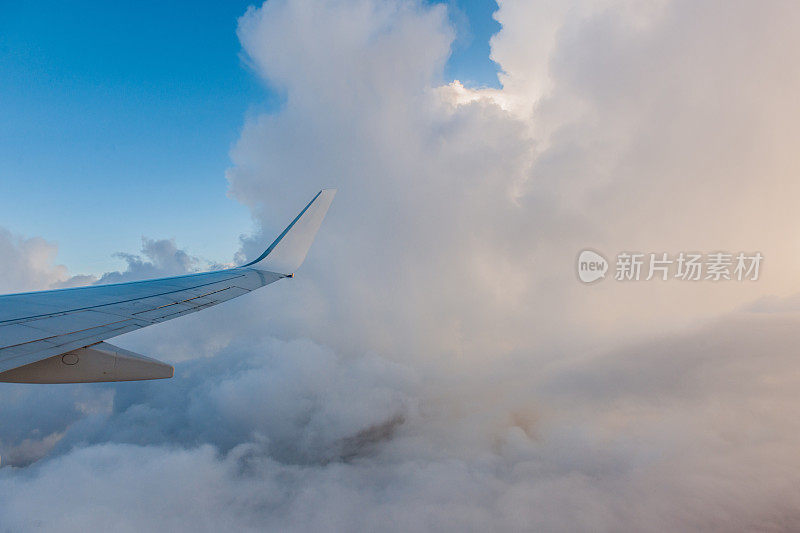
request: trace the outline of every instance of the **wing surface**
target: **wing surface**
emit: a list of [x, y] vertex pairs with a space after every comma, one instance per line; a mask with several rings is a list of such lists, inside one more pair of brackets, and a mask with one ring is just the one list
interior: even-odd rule
[[[315, 197], [258, 259], [244, 266], [224, 270], [133, 282], [6, 295], [0, 296], [0, 373], [15, 368], [96, 344], [122, 334], [201, 310], [242, 295], [281, 279], [293, 276], [294, 271], [302, 262], [336, 191], [323, 189]], [[269, 269], [273, 266], [292, 266], [292, 272], [276, 272]], [[283, 251], [277, 262], [271, 256], [272, 250]]]

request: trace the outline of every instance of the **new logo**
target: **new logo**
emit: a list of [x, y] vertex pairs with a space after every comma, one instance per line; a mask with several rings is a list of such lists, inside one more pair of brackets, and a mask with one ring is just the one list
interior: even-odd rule
[[578, 256], [577, 263], [577, 271], [579, 279], [585, 283], [591, 283], [604, 278], [609, 266], [608, 261], [600, 254], [591, 250], [582, 250]]

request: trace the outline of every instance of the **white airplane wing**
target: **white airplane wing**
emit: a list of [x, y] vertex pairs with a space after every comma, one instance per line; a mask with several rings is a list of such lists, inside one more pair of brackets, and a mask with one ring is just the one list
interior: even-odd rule
[[284, 278], [291, 277], [303, 261], [335, 194], [335, 189], [326, 189], [319, 192], [260, 257], [246, 265], [224, 270], [134, 282], [5, 295], [0, 296], [0, 382], [53, 383], [116, 381], [169, 378], [175, 370], [170, 365], [114, 346], [103, 341], [122, 334], [204, 309], [239, 296]]

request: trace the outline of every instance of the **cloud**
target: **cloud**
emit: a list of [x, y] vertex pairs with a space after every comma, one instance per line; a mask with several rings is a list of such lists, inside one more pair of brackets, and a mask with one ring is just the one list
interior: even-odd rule
[[324, 463], [354, 454], [369, 441], [388, 437], [412, 407], [406, 389], [411, 379], [408, 370], [376, 357], [364, 357], [344, 361], [331, 351], [306, 341], [281, 342], [270, 339], [249, 338], [246, 343], [234, 343], [213, 357], [184, 362], [178, 367], [173, 384], [158, 382], [116, 386], [112, 412], [103, 413], [67, 434], [58, 444], [67, 450], [75, 444], [118, 442], [148, 445], [180, 445], [188, 447], [208, 442], [224, 453], [243, 442], [257, 442], [270, 456], [287, 463]]
[[[210, 310], [119, 339], [126, 347], [179, 363], [174, 381], [23, 391], [0, 413], [10, 424], [0, 437], [21, 467], [0, 469], [0, 515], [10, 529], [82, 529], [117, 524], [121, 529], [446, 530], [629, 531], [795, 529], [798, 519], [798, 381], [793, 347], [797, 345], [798, 247], [787, 228], [796, 227], [799, 62], [796, 32], [800, 12], [793, 3], [600, 2], [500, 3], [501, 32], [492, 39], [492, 57], [503, 69], [501, 90], [471, 90], [441, 75], [454, 36], [443, 7], [410, 2], [272, 0], [242, 17], [238, 32], [251, 68], [287, 95], [283, 110], [249, 119], [231, 155], [230, 193], [251, 208], [263, 231], [244, 241], [240, 255], [253, 258], [320, 186], [336, 185], [341, 190], [299, 276]], [[578, 283], [572, 268], [576, 253], [588, 246], [603, 251], [760, 250], [765, 256], [763, 277], [756, 283]], [[142, 257], [128, 260], [130, 277], [201, 268], [173, 243], [145, 241]], [[55, 399], [59, 416], [37, 415]]]
[[128, 263], [125, 272], [110, 272], [104, 274], [95, 282], [99, 284], [114, 283], [183, 274], [199, 271], [200, 261], [199, 259], [178, 248], [174, 239], [166, 239], [156, 240], [144, 237], [142, 241], [141, 256], [127, 253], [120, 252], [115, 255]]
[[0, 228], [0, 276], [0, 291], [5, 292], [21, 292], [43, 288], [67, 279], [68, 274], [65, 266], [54, 264], [57, 251], [57, 246], [53, 243], [48, 242], [40, 237], [26, 238], [14, 235], [5, 228]]
[[81, 285], [114, 283], [189, 273], [207, 269], [219, 269], [230, 265], [205, 262], [183, 250], [178, 248], [174, 239], [154, 239], [142, 237], [141, 255], [122, 252], [114, 254], [128, 263], [125, 270], [105, 273], [99, 277], [85, 274], [70, 275], [66, 266], [55, 264], [58, 246], [39, 237], [28, 238], [14, 235], [5, 228], [0, 227], [0, 250], [2, 257], [0, 264], [0, 290], [4, 293], [82, 286]]
[[[314, 530], [533, 529], [547, 531], [706, 529], [788, 529], [795, 521], [797, 465], [795, 458], [800, 429], [792, 420], [799, 396], [791, 347], [797, 344], [798, 315], [765, 320], [744, 313], [694, 331], [581, 360], [572, 360], [532, 372], [533, 360], [518, 366], [515, 379], [501, 372], [502, 382], [490, 385], [498, 376], [482, 376], [483, 384], [457, 395], [445, 394], [446, 379], [436, 376], [438, 398], [412, 371], [372, 356], [349, 361], [307, 341], [250, 343], [179, 366], [175, 381], [117, 385], [113, 408], [71, 426], [53, 457], [20, 471], [0, 470], [2, 513], [11, 529], [74, 530], [112, 522], [126, 528], [195, 530], [222, 527], [300, 531]], [[44, 506], [39, 495], [69, 494]]]
[[[799, 16], [789, 3], [770, 9], [738, 6], [730, 19], [721, 19], [712, 5], [700, 9], [690, 2], [661, 2], [637, 9], [624, 2], [580, 3], [543, 13], [539, 3], [502, 3], [497, 17], [505, 26], [493, 40], [493, 56], [505, 70], [503, 97], [527, 101], [527, 106], [508, 105], [493, 92], [443, 86], [438, 72], [449, 45], [442, 13], [410, 3], [320, 3], [310, 10], [292, 2], [276, 2], [244, 17], [238, 33], [257, 71], [288, 92], [285, 110], [249, 121], [231, 155], [235, 164], [228, 174], [232, 195], [252, 208], [264, 231], [245, 246], [244, 255], [253, 256], [317, 187], [336, 184], [341, 192], [306, 266], [310, 285], [299, 298], [294, 286], [290, 304], [272, 332], [296, 335], [314, 325], [315, 339], [344, 350], [373, 350], [401, 358], [411, 354], [450, 353], [484, 361], [487, 351], [504, 353], [557, 346], [573, 350], [684, 326], [733, 310], [766, 293], [787, 296], [798, 291], [798, 255], [779, 229], [797, 223], [792, 199], [798, 165], [795, 151], [797, 102], [790, 95], [800, 82], [783, 49], [795, 49], [790, 21]], [[696, 250], [762, 251], [770, 273], [757, 284], [605, 284], [590, 292], [574, 282], [574, 255], [588, 246], [610, 255], [629, 249], [645, 252]], [[325, 300], [325, 319], [317, 315], [305, 325], [308, 301]], [[541, 26], [546, 46], [522, 38]], [[759, 44], [743, 48], [741, 36], [749, 31]], [[425, 54], [409, 51], [408, 42], [425, 47]]]

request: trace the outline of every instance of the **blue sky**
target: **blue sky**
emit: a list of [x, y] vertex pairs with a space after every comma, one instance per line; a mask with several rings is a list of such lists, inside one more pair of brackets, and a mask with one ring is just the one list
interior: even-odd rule
[[[254, 229], [247, 208], [226, 196], [225, 170], [231, 165], [228, 154], [247, 115], [276, 109], [281, 101], [244, 65], [236, 32], [237, 19], [251, 2], [83, 2], [66, 4], [46, 1], [34, 3], [2, 3], [0, 11], [0, 225], [20, 235], [41, 236], [60, 245], [58, 259], [75, 273], [98, 273], [123, 267], [112, 253], [138, 251], [142, 236], [174, 239], [191, 253], [212, 261], [229, 261], [238, 247], [238, 236]], [[491, 17], [497, 5], [491, 0], [449, 2], [449, 13], [458, 34], [444, 78], [458, 79], [470, 86], [497, 86], [496, 65], [489, 60], [489, 39], [500, 27]]]

